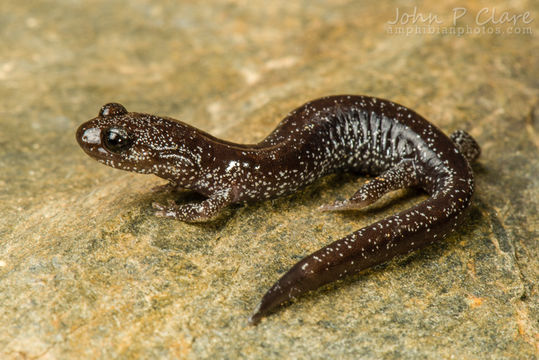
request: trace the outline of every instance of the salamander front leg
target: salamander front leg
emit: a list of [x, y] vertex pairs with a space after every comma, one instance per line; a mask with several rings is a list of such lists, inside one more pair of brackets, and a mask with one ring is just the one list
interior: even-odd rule
[[330, 205], [323, 205], [318, 209], [326, 211], [357, 210], [369, 205], [381, 198], [386, 193], [403, 188], [413, 186], [418, 184], [418, 178], [417, 169], [412, 159], [407, 159], [401, 161], [392, 168], [381, 174], [362, 186], [350, 199], [342, 201], [337, 201]]
[[231, 203], [232, 203], [232, 191], [229, 189], [226, 190], [218, 191], [205, 200], [197, 203], [190, 203], [179, 205], [170, 199], [167, 205], [163, 205], [158, 203], [153, 203], [152, 207], [157, 210], [154, 215], [161, 217], [168, 217], [187, 222], [198, 222], [207, 221], [217, 216], [220, 211]]

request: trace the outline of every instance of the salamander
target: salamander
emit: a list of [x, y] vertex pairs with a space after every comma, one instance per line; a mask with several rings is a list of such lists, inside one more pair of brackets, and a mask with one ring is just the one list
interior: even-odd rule
[[447, 236], [464, 217], [463, 213], [470, 205], [474, 189], [474, 178], [470, 163], [479, 157], [480, 149], [475, 140], [461, 129], [449, 137], [414, 111], [391, 101], [367, 96], [341, 95], [326, 97], [310, 101], [289, 113], [267, 137], [257, 144], [240, 144], [222, 140], [182, 122], [170, 118], [128, 111], [120, 104], [110, 103], [103, 106], [95, 118], [81, 125], [76, 132], [78, 143], [87, 154], [98, 161], [114, 168], [145, 174], [154, 174], [168, 181], [166, 189], [190, 189], [204, 196], [204, 200], [180, 205], [171, 200], [167, 204], [153, 203], [155, 215], [190, 222], [207, 221], [216, 217], [222, 209], [234, 203], [268, 199], [294, 192], [319, 178], [338, 171], [352, 171], [375, 176], [347, 200], [335, 202], [321, 207], [324, 211], [355, 210], [370, 205], [390, 191], [408, 187], [419, 187], [428, 193], [428, 199], [408, 209], [358, 230], [324, 247], [299, 261], [268, 290], [248, 321], [254, 324], [290, 300], [319, 287], [388, 260], [400, 254], [406, 254]]

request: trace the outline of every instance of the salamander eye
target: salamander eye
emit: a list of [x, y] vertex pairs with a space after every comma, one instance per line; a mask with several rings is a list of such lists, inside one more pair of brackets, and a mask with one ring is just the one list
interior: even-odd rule
[[128, 113], [126, 109], [123, 105], [116, 103], [108, 103], [103, 106], [100, 111], [98, 115], [103, 117], [107, 116], [120, 115], [126, 114]]
[[118, 127], [112, 127], [103, 131], [103, 143], [105, 148], [111, 152], [115, 153], [119, 153], [126, 150], [131, 147], [133, 141], [126, 130], [122, 128]]

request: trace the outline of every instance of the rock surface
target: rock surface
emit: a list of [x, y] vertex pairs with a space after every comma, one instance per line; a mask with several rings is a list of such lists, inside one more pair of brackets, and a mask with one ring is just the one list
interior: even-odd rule
[[[0, 5], [0, 252], [0, 358], [206, 358], [479, 359], [533, 359], [539, 355], [539, 215], [539, 81], [538, 2], [498, 2], [497, 14], [530, 12], [531, 22], [511, 25], [476, 24], [475, 16], [484, 6], [472, 1], [457, 25], [474, 33], [458, 36], [448, 32], [456, 1], [417, 8], [417, 12], [439, 16], [438, 34], [394, 34], [417, 29], [410, 24], [389, 25], [400, 2], [338, 0], [333, 2], [241, 1], [170, 2], [166, 1], [6, 1]], [[373, 209], [353, 214], [318, 213], [316, 207], [353, 194], [363, 180], [351, 175], [332, 175], [289, 197], [230, 208], [220, 220], [198, 226], [152, 217], [151, 202], [168, 198], [148, 190], [162, 181], [154, 177], [132, 174], [105, 167], [87, 157], [75, 144], [75, 127], [96, 114], [102, 104], [116, 100], [131, 110], [173, 116], [223, 138], [239, 142], [259, 142], [287, 112], [313, 98], [337, 93], [366, 94], [392, 99], [418, 111], [448, 133], [463, 127], [482, 144], [483, 153], [476, 167], [477, 193], [467, 221], [453, 237], [405, 258], [397, 259], [305, 297], [252, 327], [245, 321], [267, 288], [298, 259], [339, 237], [419, 201], [425, 195], [401, 191]]]

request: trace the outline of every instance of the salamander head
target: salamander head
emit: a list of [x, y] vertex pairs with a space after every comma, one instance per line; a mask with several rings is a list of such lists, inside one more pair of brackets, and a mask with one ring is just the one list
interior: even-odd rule
[[153, 173], [162, 177], [168, 178], [170, 168], [180, 169], [184, 174], [195, 170], [196, 162], [188, 150], [190, 147], [188, 143], [193, 128], [179, 122], [150, 115], [137, 113], [130, 113], [122, 105], [115, 103], [109, 103], [102, 107], [97, 117], [81, 125], [76, 132], [77, 141], [83, 150], [90, 156], [98, 161], [114, 168], [141, 173]]

